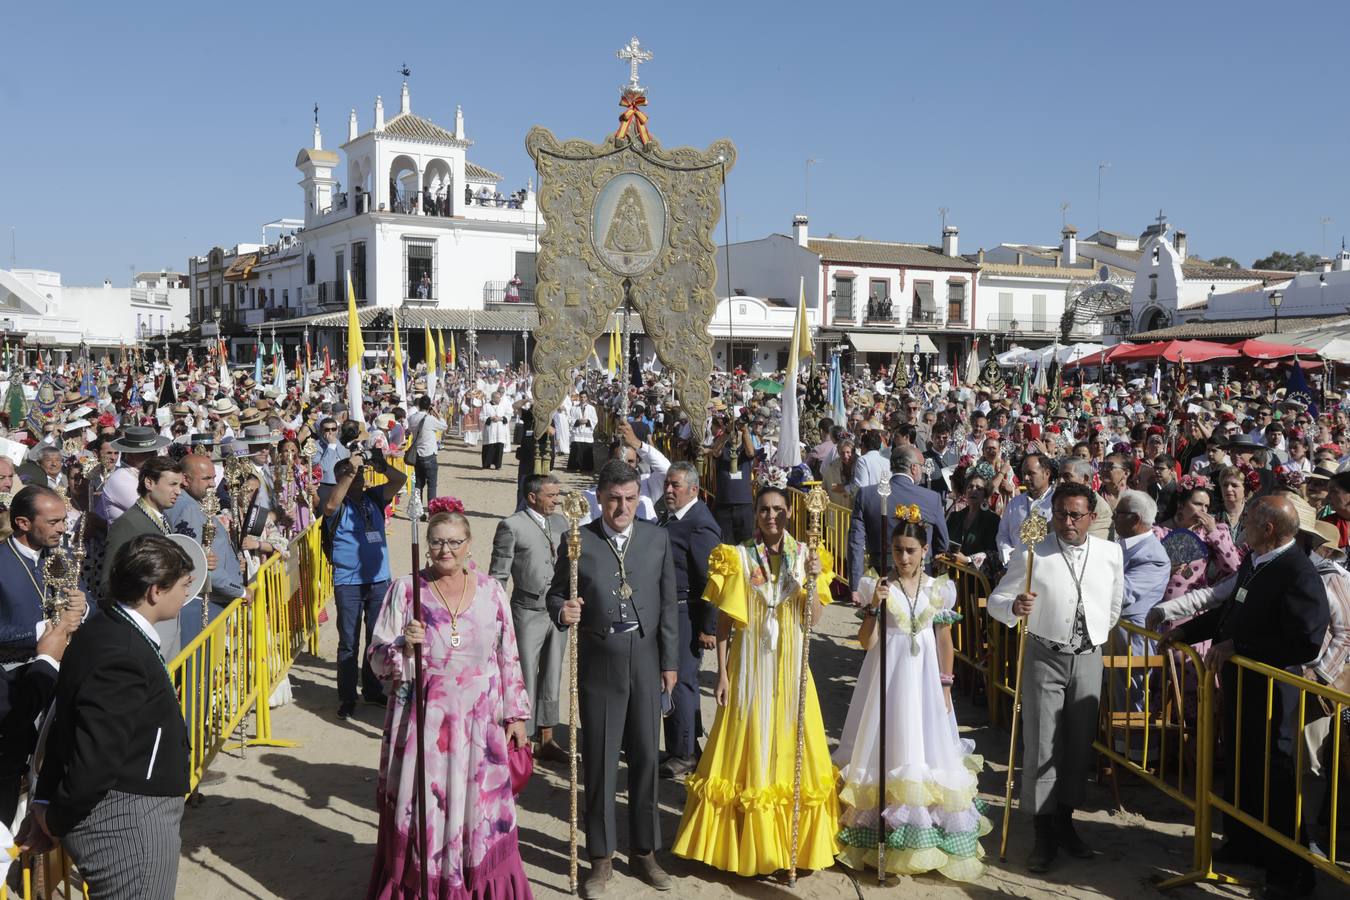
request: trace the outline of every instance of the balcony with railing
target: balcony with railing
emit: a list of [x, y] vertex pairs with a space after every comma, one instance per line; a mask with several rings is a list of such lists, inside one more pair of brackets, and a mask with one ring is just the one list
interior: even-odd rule
[[864, 310], [864, 323], [870, 325], [897, 325], [901, 323], [902, 311], [889, 297], [874, 297], [869, 299]]
[[1015, 332], [1026, 333], [1049, 333], [1058, 330], [1059, 324], [1058, 319], [1043, 315], [1019, 315], [1006, 313], [994, 313], [987, 317], [986, 326], [989, 331], [1011, 333]]
[[342, 303], [345, 298], [339, 281], [320, 281], [313, 284], [301, 286], [300, 293], [302, 304], [307, 305], [322, 305]]
[[500, 304], [510, 305], [531, 304], [535, 302], [534, 287], [521, 283], [513, 285], [511, 281], [486, 281], [483, 287], [483, 300], [485, 307]]
[[912, 328], [936, 328], [943, 324], [939, 311], [932, 307], [915, 306], [911, 310], [908, 325]]

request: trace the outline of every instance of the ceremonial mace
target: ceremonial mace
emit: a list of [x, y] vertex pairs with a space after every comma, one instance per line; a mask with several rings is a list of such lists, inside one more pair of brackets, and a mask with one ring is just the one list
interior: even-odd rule
[[[569, 686], [569, 880], [570, 892], [575, 895], [578, 891], [578, 740], [579, 718], [578, 683], [578, 623], [568, 626]], [[589, 513], [589, 504], [581, 492], [571, 492], [562, 501], [562, 511], [568, 523], [569, 600], [578, 600], [578, 568], [581, 552], [580, 521]]]
[[[1001, 862], [1006, 862], [1015, 764], [1015, 752], [1020, 716], [1020, 702], [1025, 654], [1027, 624], [1024, 617], [1018, 624], [1018, 646], [1012, 717], [1005, 792], [1005, 804], [1002, 825], [999, 856]], [[1026, 572], [1024, 593], [1029, 593], [1031, 589], [1036, 546], [1047, 536], [1047, 520], [1037, 512], [1033, 510], [1019, 528], [1019, 538], [1026, 547]]]
[[[789, 886], [795, 886], [799, 851], [801, 804], [801, 783], [805, 740], [804, 712], [809, 671], [809, 644], [813, 622], [813, 612], [819, 580], [815, 576], [811, 581], [802, 612], [803, 629], [801, 657], [798, 687], [796, 738], [794, 769]], [[829, 504], [828, 496], [820, 484], [816, 483], [807, 495], [805, 503], [808, 514], [807, 541], [809, 552], [815, 552], [821, 540], [823, 515]]]
[[[201, 541], [204, 551], [211, 553], [218, 526], [219, 498], [213, 485], [208, 489], [200, 502], [204, 518], [201, 534]], [[204, 631], [209, 626], [210, 614], [209, 606], [212, 582], [212, 574], [209, 566], [202, 590], [202, 627]]]
[[[421, 898], [430, 898], [427, 847], [427, 818], [425, 763], [425, 708], [423, 669], [423, 647], [420, 642], [413, 647], [414, 687], [412, 694], [417, 734], [415, 761], [415, 779], [417, 787], [417, 818], [419, 830], [417, 845], [420, 858], [419, 870]], [[412, 614], [415, 621], [422, 622], [419, 521], [421, 513], [421, 502], [415, 482], [415, 474], [410, 470], [407, 477], [410, 494], [408, 513], [411, 532], [412, 594]]]
[[[889, 593], [883, 595], [882, 607], [877, 611], [873, 634], [879, 636], [878, 654], [879, 688], [879, 738], [878, 743], [879, 763], [878, 832], [877, 857], [878, 885], [884, 885], [886, 880], [885, 860], [888, 838], [888, 827], [884, 817], [887, 799], [886, 793], [887, 783], [886, 745], [887, 721], [887, 621], [889, 598]], [[884, 480], [877, 485], [881, 518], [881, 557], [878, 576], [881, 584], [885, 584], [890, 561], [890, 553], [888, 541], [889, 520], [888, 501], [891, 491], [889, 480]]]

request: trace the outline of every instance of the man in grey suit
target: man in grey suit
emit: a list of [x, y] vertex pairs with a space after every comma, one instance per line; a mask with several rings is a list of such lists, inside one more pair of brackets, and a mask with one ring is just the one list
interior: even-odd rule
[[537, 759], [565, 763], [569, 756], [554, 740], [553, 731], [558, 719], [559, 680], [566, 639], [552, 624], [544, 601], [555, 569], [559, 544], [568, 527], [565, 519], [555, 511], [562, 491], [557, 475], [530, 475], [524, 480], [525, 508], [499, 521], [494, 538], [490, 572], [505, 588], [510, 577], [511, 609], [522, 671], [532, 713], [527, 733], [536, 734], [539, 745]]
[[640, 487], [640, 473], [623, 461], [611, 460], [600, 470], [597, 492], [602, 517], [582, 527], [577, 600], [570, 599], [568, 546], [564, 542], [547, 599], [548, 613], [560, 629], [575, 625], [579, 628], [579, 683], [582, 757], [585, 784], [584, 825], [591, 868], [579, 891], [584, 899], [602, 896], [612, 876], [612, 857], [616, 841], [615, 804], [619, 755], [622, 749], [628, 770], [629, 863], [632, 873], [657, 890], [670, 890], [672, 881], [656, 862], [654, 851], [660, 842], [657, 801], [659, 738], [663, 693], [668, 696], [677, 682], [679, 629], [674, 561], [667, 534], [658, 526], [635, 519]]

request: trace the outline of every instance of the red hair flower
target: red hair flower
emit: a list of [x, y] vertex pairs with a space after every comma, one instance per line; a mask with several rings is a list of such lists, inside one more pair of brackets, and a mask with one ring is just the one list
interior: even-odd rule
[[428, 505], [427, 510], [429, 517], [442, 513], [454, 513], [463, 514], [465, 510], [464, 504], [457, 498], [450, 496], [444, 496], [433, 499]]

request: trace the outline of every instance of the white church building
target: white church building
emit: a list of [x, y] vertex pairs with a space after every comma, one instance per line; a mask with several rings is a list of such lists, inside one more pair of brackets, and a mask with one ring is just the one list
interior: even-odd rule
[[[376, 331], [365, 338], [372, 354], [389, 311], [398, 308], [400, 326], [420, 331], [423, 323], [451, 332], [475, 330], [479, 353], [510, 360], [533, 322], [532, 296], [538, 220], [533, 185], [503, 186], [501, 176], [467, 159], [473, 141], [466, 136], [463, 112], [457, 107], [452, 130], [413, 113], [408, 82], [403, 82], [397, 112], [387, 118], [382, 98], [376, 97], [372, 116], [364, 130], [353, 108], [346, 124], [346, 140], [335, 150], [326, 148], [316, 112], [312, 143], [296, 156], [304, 218], [279, 220], [264, 227], [263, 242], [219, 246], [189, 261], [193, 333], [205, 342], [223, 334], [236, 361], [250, 361], [258, 335], [292, 349], [301, 345], [308, 331], [316, 352], [326, 345], [340, 357], [345, 333], [346, 279], [349, 272], [363, 325]], [[420, 339], [409, 349], [420, 360]], [[521, 284], [508, 291], [517, 275]]]

